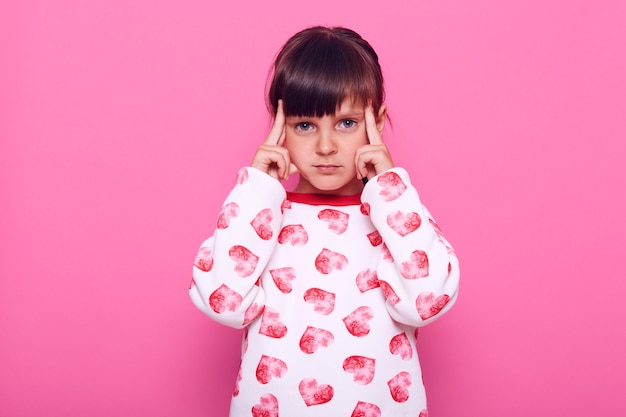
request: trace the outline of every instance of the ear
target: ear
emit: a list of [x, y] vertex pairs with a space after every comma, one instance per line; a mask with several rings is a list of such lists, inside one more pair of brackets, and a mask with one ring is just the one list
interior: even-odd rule
[[376, 120], [377, 130], [381, 133], [382, 133], [384, 129], [387, 112], [387, 108], [385, 104], [382, 104], [379, 109], [378, 114]]

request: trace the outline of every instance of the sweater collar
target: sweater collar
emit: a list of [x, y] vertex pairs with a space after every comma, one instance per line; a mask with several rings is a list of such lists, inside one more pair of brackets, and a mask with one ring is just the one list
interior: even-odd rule
[[287, 200], [292, 202], [313, 205], [345, 206], [354, 205], [361, 205], [361, 193], [353, 195], [344, 196], [340, 195], [312, 194], [303, 193], [287, 192]]

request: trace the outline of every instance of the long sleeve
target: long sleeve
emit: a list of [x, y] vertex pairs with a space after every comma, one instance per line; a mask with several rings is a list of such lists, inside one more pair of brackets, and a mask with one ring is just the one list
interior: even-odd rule
[[192, 301], [202, 311], [218, 322], [236, 328], [244, 327], [262, 313], [265, 302], [265, 295], [259, 278], [276, 246], [278, 233], [282, 218], [282, 207], [286, 194], [280, 182], [257, 169], [248, 167], [239, 171], [236, 184], [226, 199], [218, 216], [215, 233], [201, 245], [194, 262], [192, 286], [189, 290]]
[[457, 297], [459, 282], [459, 263], [453, 249], [443, 236], [439, 228], [428, 211], [422, 204], [416, 189], [412, 185], [408, 174], [404, 169], [396, 167], [378, 175], [368, 182], [362, 194], [362, 201], [385, 245], [380, 259], [377, 265], [377, 273], [381, 287], [386, 298], [388, 311], [395, 321], [417, 327], [426, 325], [442, 315], [452, 306]]

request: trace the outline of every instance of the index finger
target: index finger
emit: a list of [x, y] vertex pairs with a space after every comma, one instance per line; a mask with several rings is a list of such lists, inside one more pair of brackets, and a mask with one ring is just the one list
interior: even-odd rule
[[366, 133], [370, 144], [374, 145], [378, 145], [383, 144], [383, 141], [381, 133], [378, 129], [376, 122], [376, 118], [374, 114], [373, 108], [370, 102], [366, 108], [365, 111]]
[[285, 126], [285, 118], [283, 110], [283, 100], [278, 100], [277, 112], [275, 118], [274, 123], [264, 143], [265, 145], [280, 146], [284, 140], [285, 132], [284, 128]]

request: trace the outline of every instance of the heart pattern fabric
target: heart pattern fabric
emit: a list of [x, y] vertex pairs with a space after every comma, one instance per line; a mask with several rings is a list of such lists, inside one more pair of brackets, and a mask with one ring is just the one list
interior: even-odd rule
[[266, 384], [270, 382], [273, 377], [279, 378], [283, 376], [287, 371], [287, 366], [285, 362], [280, 359], [264, 355], [263, 354], [256, 369], [256, 377], [258, 381], [262, 384]]
[[221, 229], [227, 229], [230, 225], [231, 219], [236, 218], [239, 214], [240, 209], [238, 204], [231, 202], [224, 205], [221, 210], [218, 216], [216, 228]]
[[356, 355], [355, 356], [351, 356], [345, 359], [343, 363], [343, 369], [347, 372], [353, 375], [354, 382], [361, 385], [366, 385], [373, 381], [375, 370], [375, 359]]
[[256, 216], [252, 220], [250, 223], [253, 228], [259, 237], [264, 240], [269, 240], [273, 237], [273, 232], [271, 224], [273, 219], [272, 210], [265, 208], [258, 212]]
[[299, 391], [304, 401], [307, 406], [313, 406], [327, 403], [327, 402], [331, 401], [334, 395], [334, 389], [331, 385], [325, 384], [319, 384], [315, 378], [304, 378], [299, 385]]
[[304, 294], [304, 298], [305, 302], [313, 305], [313, 310], [318, 313], [323, 315], [327, 315], [331, 313], [334, 309], [335, 305], [335, 294], [324, 290], [319, 288], [311, 288], [306, 290]]
[[304, 332], [300, 340], [300, 348], [304, 353], [308, 354], [312, 354], [316, 352], [320, 347], [327, 347], [334, 342], [334, 335], [329, 331], [324, 329], [308, 326]]
[[348, 264], [348, 260], [346, 256], [341, 253], [337, 252], [324, 248], [315, 259], [315, 266], [318, 271], [323, 274], [329, 274], [336, 270], [341, 270], [345, 268]]
[[279, 413], [278, 400], [274, 395], [270, 394], [266, 394], [260, 397], [260, 403], [256, 404], [252, 407], [252, 417], [279, 417]]
[[354, 336], [359, 337], [363, 337], [370, 333], [370, 328], [369, 321], [374, 318], [374, 311], [371, 307], [367, 306], [361, 306], [356, 309], [351, 313], [343, 319], [345, 326], [350, 333]]
[[318, 214], [318, 218], [323, 221], [328, 223], [328, 229], [336, 234], [341, 234], [345, 232], [348, 226], [349, 214], [335, 209], [322, 209]]
[[[193, 262], [192, 299], [209, 316], [227, 325], [244, 329], [241, 367], [236, 378], [231, 405], [238, 415], [246, 417], [274, 417], [311, 414], [359, 417], [380, 417], [384, 415], [410, 415], [428, 417], [416, 349], [417, 328], [444, 313], [453, 302], [458, 280], [458, 264], [453, 250], [432, 218], [422, 205], [406, 171], [395, 167], [369, 181], [361, 196], [342, 196], [342, 200], [291, 193], [281, 194], [278, 181], [255, 169], [243, 169], [238, 173], [235, 186], [218, 215], [215, 235], [202, 244]], [[219, 375], [220, 380], [230, 383], [228, 377]]]
[[410, 373], [406, 372], [400, 372], [388, 381], [388, 385], [390, 393], [393, 399], [397, 402], [405, 402], [410, 398], [409, 388], [412, 384], [412, 379]]

